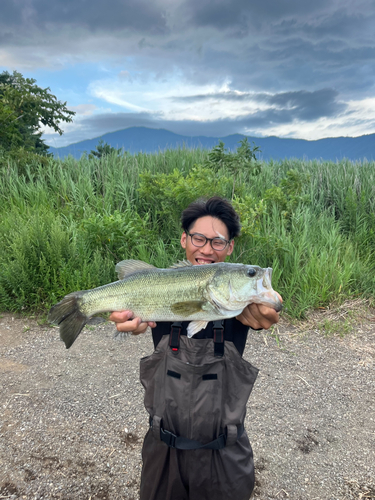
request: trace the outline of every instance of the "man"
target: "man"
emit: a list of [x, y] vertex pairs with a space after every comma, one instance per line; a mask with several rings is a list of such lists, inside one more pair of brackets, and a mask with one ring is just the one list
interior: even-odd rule
[[[150, 415], [150, 427], [143, 445], [143, 466], [141, 482], [141, 500], [249, 500], [254, 486], [254, 470], [252, 450], [243, 426], [246, 404], [258, 371], [242, 358], [249, 326], [253, 329], [267, 329], [279, 321], [279, 314], [271, 308], [251, 303], [237, 318], [211, 323], [191, 339], [186, 338], [186, 324], [142, 322], [141, 318], [134, 318], [131, 311], [112, 312], [110, 319], [116, 323], [118, 331], [136, 334], [144, 333], [149, 325], [152, 329], [155, 352], [141, 361], [141, 381], [145, 388], [145, 405]], [[233, 251], [235, 238], [240, 232], [239, 216], [227, 200], [214, 196], [207, 201], [199, 200], [193, 203], [183, 211], [181, 245], [185, 250], [187, 259], [195, 266], [223, 262]]]

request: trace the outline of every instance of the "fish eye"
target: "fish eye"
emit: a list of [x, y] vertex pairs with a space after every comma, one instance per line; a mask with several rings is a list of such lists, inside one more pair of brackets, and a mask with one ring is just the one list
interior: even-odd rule
[[247, 272], [248, 276], [250, 277], [254, 277], [256, 274], [256, 270], [253, 268], [249, 268]]

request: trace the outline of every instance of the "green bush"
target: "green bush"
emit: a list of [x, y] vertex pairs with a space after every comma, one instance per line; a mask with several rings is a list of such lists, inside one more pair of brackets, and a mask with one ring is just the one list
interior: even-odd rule
[[38, 166], [46, 167], [49, 163], [54, 161], [49, 155], [41, 155], [35, 152], [22, 148], [6, 151], [0, 147], [0, 172], [4, 175], [11, 165], [16, 168], [19, 176], [24, 176], [28, 174], [28, 172], [34, 172], [40, 167]]
[[141, 208], [141, 212], [151, 214], [153, 224], [160, 232], [164, 236], [169, 240], [175, 233], [180, 231], [180, 218], [182, 210], [190, 203], [198, 198], [205, 197], [209, 197], [214, 195], [227, 196], [230, 192], [232, 183], [230, 178], [223, 176], [219, 177], [210, 169], [201, 165], [195, 165], [186, 175], [176, 169], [171, 174], [153, 174], [149, 172], [141, 173], [138, 191]]
[[93, 214], [88, 218], [81, 221], [82, 228], [85, 234], [85, 238], [91, 249], [95, 249], [103, 255], [112, 256], [117, 262], [135, 255], [137, 247], [140, 245], [152, 244], [156, 238], [155, 232], [150, 226], [148, 213], [143, 218], [136, 212], [128, 209], [123, 212], [115, 211], [111, 214]]
[[103, 257], [98, 250], [91, 249], [74, 223], [67, 226], [66, 222], [52, 213], [35, 212], [29, 215], [28, 221], [13, 213], [5, 220], [1, 236], [3, 245], [0, 251], [0, 302], [2, 309], [15, 311], [26, 310], [45, 310], [67, 293], [75, 290], [89, 289], [114, 280], [114, 262], [107, 257]]
[[281, 216], [287, 218], [291, 216], [297, 208], [298, 206], [309, 203], [309, 196], [303, 193], [307, 185], [310, 181], [310, 175], [305, 173], [296, 171], [296, 170], [287, 170], [286, 177], [282, 179], [279, 186], [274, 186], [265, 191], [264, 198], [269, 206], [275, 205], [280, 212]]

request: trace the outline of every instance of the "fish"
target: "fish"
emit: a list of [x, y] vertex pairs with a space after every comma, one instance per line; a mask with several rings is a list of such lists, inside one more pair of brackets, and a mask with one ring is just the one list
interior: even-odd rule
[[191, 337], [206, 327], [208, 322], [238, 316], [248, 304], [253, 303], [268, 305], [278, 311], [283, 307], [278, 295], [271, 286], [272, 268], [262, 268], [258, 266], [236, 263], [216, 263], [196, 266], [186, 260], [174, 264], [169, 268], [158, 268], [143, 261], [125, 260], [116, 264], [117, 281], [93, 289], [74, 292], [67, 295], [49, 310], [48, 319], [52, 324], [59, 325], [60, 337], [67, 349], [71, 347], [89, 319], [98, 313], [126, 310], [131, 310], [135, 317], [139, 317], [144, 321], [161, 321], [165, 322], [182, 321], [190, 321], [186, 334]]

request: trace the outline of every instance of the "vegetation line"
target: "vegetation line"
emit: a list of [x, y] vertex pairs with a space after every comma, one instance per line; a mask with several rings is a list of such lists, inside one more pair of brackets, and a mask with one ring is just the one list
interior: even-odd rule
[[103, 150], [105, 154], [84, 156], [78, 161], [71, 158], [60, 160], [28, 153], [12, 157], [0, 153], [0, 310], [19, 311], [44, 311], [66, 294], [75, 290], [91, 288], [115, 280], [114, 267], [116, 262], [127, 258], [146, 260], [159, 267], [166, 267], [183, 256], [179, 244], [181, 210], [190, 202], [200, 196], [222, 195], [232, 200], [241, 217], [242, 231], [231, 260], [273, 267], [273, 287], [282, 294], [289, 314], [296, 318], [303, 317], [307, 310], [341, 302], [351, 297], [375, 298], [375, 162], [354, 163], [349, 161], [331, 162], [291, 160], [264, 163], [256, 160], [256, 148], [243, 140], [235, 153], [228, 152], [222, 143], [210, 152], [202, 150], [170, 150], [156, 154], [141, 154], [131, 155], [117, 151]]

